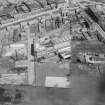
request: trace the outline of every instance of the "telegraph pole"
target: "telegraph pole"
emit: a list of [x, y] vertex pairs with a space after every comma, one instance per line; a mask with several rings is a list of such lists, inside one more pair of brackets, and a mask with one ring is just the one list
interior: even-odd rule
[[33, 39], [33, 43], [34, 53], [33, 52], [34, 56], [34, 67], [35, 79], [35, 86], [37, 86], [37, 76], [36, 78], [37, 72], [36, 74], [37, 70], [36, 66], [38, 65], [36, 65], [37, 61], [37, 51], [35, 49], [35, 39]]
[[27, 24], [26, 31], [27, 29], [28, 42], [28, 68], [27, 72], [28, 84], [30, 85], [34, 85], [35, 75], [34, 71], [35, 73], [34, 68], [33, 62], [31, 62], [32, 57], [31, 52], [31, 45], [33, 42], [31, 36], [31, 34], [29, 28], [29, 24]]
[[[71, 77], [71, 61], [69, 61], [69, 77]], [[70, 37], [71, 35], [71, 21], [69, 17], [70, 30]], [[71, 44], [71, 39], [70, 41], [70, 46]], [[70, 11], [69, 10], [69, 12], [70, 12]]]

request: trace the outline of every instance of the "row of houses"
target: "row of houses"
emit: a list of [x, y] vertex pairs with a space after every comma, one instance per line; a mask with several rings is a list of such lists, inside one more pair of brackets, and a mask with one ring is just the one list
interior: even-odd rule
[[26, 84], [27, 80], [27, 78], [25, 77], [27, 77], [25, 73], [21, 73], [19, 76], [17, 73], [12, 73], [8, 74], [0, 74], [0, 84], [6, 84], [17, 85]]
[[[31, 16], [32, 16], [36, 14], [38, 14], [42, 12], [48, 11], [49, 10], [53, 10], [51, 8], [49, 9], [44, 8], [43, 6], [43, 9], [40, 5], [42, 4], [43, 5], [40, 1], [36, 1], [39, 3], [29, 4], [25, 3], [27, 2], [23, 2], [19, 5], [18, 6], [13, 4], [9, 5], [6, 5], [8, 6], [1, 11], [0, 10], [0, 15], [1, 27], [4, 23], [5, 24], [15, 21], [19, 21], [17, 20], [25, 18]], [[64, 1], [66, 0], [62, 0], [62, 2], [57, 1], [57, 5], [61, 6], [58, 8], [60, 8], [66, 4], [68, 4]], [[47, 8], [49, 8], [48, 6]], [[10, 9], [7, 9], [8, 8]]]
[[[105, 54], [98, 54], [98, 53], [93, 53], [93, 52], [85, 52], [85, 53], [80, 53], [81, 57], [80, 59], [81, 59], [81, 61], [84, 61], [84, 63], [88, 63], [88, 64], [104, 64], [105, 63]], [[82, 58], [82, 59], [81, 59]]]
[[[50, 13], [46, 14], [49, 16], [47, 16], [44, 14], [38, 17], [28, 21], [29, 22], [25, 21], [27, 22], [21, 22], [17, 24], [8, 26], [0, 30], [1, 40], [3, 39], [5, 42], [3, 43], [8, 44], [10, 42], [15, 42], [23, 40], [27, 40], [27, 35], [26, 30], [27, 30], [26, 28], [28, 24], [29, 26], [30, 34], [45, 34], [47, 32], [58, 29], [62, 27], [63, 24], [64, 26], [67, 22], [65, 21], [67, 21], [64, 17], [64, 16], [61, 16], [61, 14], [59, 10], [58, 11], [54, 10], [52, 16], [48, 14]], [[65, 10], [68, 14], [70, 12]], [[64, 10], [63, 12], [65, 14]], [[67, 18], [68, 16], [68, 15], [66, 16]]]

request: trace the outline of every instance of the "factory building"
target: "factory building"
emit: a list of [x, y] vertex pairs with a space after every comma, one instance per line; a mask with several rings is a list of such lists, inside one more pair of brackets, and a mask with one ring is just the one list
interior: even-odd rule
[[88, 7], [87, 8], [85, 11], [92, 19], [93, 20], [97, 23], [99, 22], [99, 20], [97, 16], [93, 11], [93, 8], [91, 7], [92, 8]]

